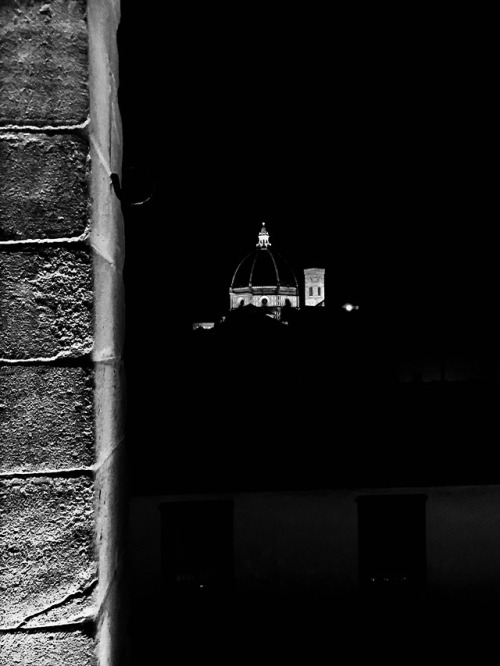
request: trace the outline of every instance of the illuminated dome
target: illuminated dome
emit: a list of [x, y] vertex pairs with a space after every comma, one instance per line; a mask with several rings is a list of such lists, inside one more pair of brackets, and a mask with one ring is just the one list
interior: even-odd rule
[[266, 307], [272, 316], [280, 319], [280, 312], [282, 307], [298, 307], [298, 283], [293, 271], [284, 258], [278, 253], [272, 251], [269, 235], [264, 223], [259, 234], [256, 248], [240, 262], [233, 276], [230, 288], [230, 305], [231, 309], [248, 305]]

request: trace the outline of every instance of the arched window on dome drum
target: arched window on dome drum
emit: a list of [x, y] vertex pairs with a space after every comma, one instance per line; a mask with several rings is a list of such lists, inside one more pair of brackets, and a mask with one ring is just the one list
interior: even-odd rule
[[261, 305], [263, 306], [267, 306], [268, 302], [268, 299], [267, 298], [263, 298], [261, 301]]
[[240, 299], [239, 304], [238, 303], [239, 307], [243, 307], [244, 305], [244, 299]]

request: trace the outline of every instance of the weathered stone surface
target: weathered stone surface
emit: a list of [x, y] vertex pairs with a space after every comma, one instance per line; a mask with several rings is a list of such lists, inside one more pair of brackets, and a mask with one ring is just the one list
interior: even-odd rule
[[95, 139], [112, 167], [116, 171], [116, 166], [111, 163], [116, 142], [112, 139], [114, 117], [114, 106], [117, 102], [118, 75], [117, 20], [116, 12], [109, 2], [90, 2], [87, 18], [89, 27], [89, 81], [93, 93], [90, 99], [90, 113], [92, 121], [91, 130]]
[[125, 304], [123, 278], [121, 271], [117, 271], [115, 267], [95, 253], [94, 260], [95, 292], [94, 296], [95, 310], [95, 318], [93, 360], [103, 360], [107, 361], [116, 358], [120, 358], [123, 352], [124, 344]]
[[99, 544], [99, 567], [100, 577], [99, 581], [101, 594], [99, 600], [102, 604], [106, 602], [103, 593], [107, 594], [118, 573], [118, 564], [124, 551], [125, 524], [126, 526], [128, 504], [125, 496], [121, 489], [127, 481], [125, 453], [122, 446], [115, 449], [99, 467], [95, 479], [95, 492], [102, 499], [96, 510], [96, 539]]
[[40, 134], [0, 134], [0, 240], [9, 240], [70, 237], [83, 234], [88, 224], [89, 213], [88, 192], [88, 158], [89, 150], [87, 140], [77, 135], [64, 134], [55, 136]]
[[[62, 478], [40, 477], [4, 479], [0, 482], [0, 502], [2, 509], [2, 519], [0, 523], [0, 552], [2, 556], [2, 568], [0, 572], [0, 585], [2, 592], [2, 603], [0, 607], [0, 628], [10, 628], [29, 621], [31, 625], [36, 624], [36, 617], [40, 616], [40, 620], [50, 612], [51, 621], [74, 621], [75, 605], [72, 600], [86, 598], [91, 612], [93, 583], [96, 573], [94, 545], [94, 520], [92, 479], [86, 477]], [[79, 607], [78, 614], [85, 615], [85, 610]]]
[[88, 42], [85, 16], [87, 1], [82, 0], [4, 0], [0, 4], [0, 83], [0, 125], [12, 125], [57, 126], [83, 123], [88, 117], [88, 73], [87, 62]]
[[96, 412], [95, 427], [95, 450], [96, 465], [106, 459], [119, 442], [124, 441], [125, 433], [126, 374], [122, 361], [115, 360], [107, 362], [100, 362], [95, 364], [95, 403], [101, 408]]
[[37, 632], [8, 634], [0, 635], [0, 663], [6, 666], [22, 666], [26, 664], [33, 666], [95, 666], [97, 662], [91, 637], [82, 631], [58, 632]]
[[[92, 165], [91, 174], [92, 204], [92, 224], [91, 243], [96, 252], [114, 266], [115, 270], [119, 271], [123, 269], [125, 253], [125, 242], [123, 221], [120, 201], [112, 191], [110, 197], [110, 181], [109, 172], [102, 162], [94, 146], [91, 148], [91, 161]], [[117, 173], [121, 170], [117, 169]]]
[[37, 358], [51, 358], [58, 354], [65, 356], [78, 356], [89, 352], [92, 347], [92, 274], [90, 254], [87, 247], [49, 248], [41, 246], [36, 250], [32, 248], [0, 253], [0, 358], [16, 359]]
[[[131, 640], [133, 634], [130, 630], [131, 624], [128, 604], [124, 602], [124, 598], [122, 590], [123, 582], [118, 575], [107, 592], [105, 601], [101, 607], [98, 620], [96, 649], [100, 655], [108, 655], [108, 664], [135, 666], [135, 662], [130, 658]], [[151, 663], [147, 659], [142, 663]]]
[[65, 599], [64, 602], [37, 614], [23, 624], [23, 628], [33, 628], [50, 626], [62, 623], [77, 624], [94, 618], [97, 614], [97, 580], [81, 592], [78, 592]]
[[42, 366], [8, 365], [0, 367], [0, 471], [10, 473], [37, 471], [91, 466], [93, 462], [94, 427], [93, 422], [93, 372], [90, 368]]

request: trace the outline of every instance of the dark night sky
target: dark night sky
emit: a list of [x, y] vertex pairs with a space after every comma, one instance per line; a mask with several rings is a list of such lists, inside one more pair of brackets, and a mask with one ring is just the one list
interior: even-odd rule
[[[150, 169], [158, 188], [150, 204], [125, 211], [127, 230], [127, 280], [130, 317], [139, 322], [141, 313], [160, 302], [175, 309], [183, 323], [217, 314], [227, 306], [230, 279], [239, 260], [254, 247], [261, 222], [266, 220], [274, 248], [286, 256], [299, 273], [308, 265], [326, 266], [329, 280], [327, 295], [343, 302], [353, 300], [372, 305], [442, 299], [471, 308], [489, 303], [494, 270], [490, 259], [493, 245], [492, 166], [488, 118], [491, 110], [484, 70], [454, 34], [449, 20], [432, 19], [433, 28], [420, 29], [422, 17], [393, 17], [389, 23], [366, 15], [323, 17], [310, 8], [305, 14], [241, 8], [229, 14], [214, 10], [171, 11], [154, 2], [147, 12], [124, 0], [120, 33], [120, 100], [125, 136], [125, 166]], [[189, 299], [178, 291], [178, 283], [191, 286]]]
[[254, 248], [262, 220], [267, 223], [274, 249], [284, 254], [300, 276], [304, 266], [325, 266], [327, 273], [328, 305], [354, 301], [376, 316], [368, 321], [389, 331], [403, 309], [414, 311], [424, 333], [435, 326], [433, 318], [450, 308], [461, 310], [465, 329], [474, 332], [474, 340], [495, 339], [497, 289], [495, 228], [498, 217], [495, 196], [491, 119], [493, 114], [486, 54], [479, 43], [453, 28], [450, 17], [370, 17], [353, 7], [354, 17], [321, 15], [312, 8], [284, 14], [238, 5], [238, 11], [186, 6], [184, 10], [165, 9], [165, 4], [123, 0], [120, 33], [120, 104], [124, 129], [124, 167], [149, 171], [145, 179], [157, 183], [152, 201], [136, 208], [124, 207], [126, 230], [126, 357], [130, 439], [138, 452], [155, 447], [167, 393], [170, 397], [190, 352], [191, 321], [215, 317], [227, 307], [229, 283], [239, 260]]

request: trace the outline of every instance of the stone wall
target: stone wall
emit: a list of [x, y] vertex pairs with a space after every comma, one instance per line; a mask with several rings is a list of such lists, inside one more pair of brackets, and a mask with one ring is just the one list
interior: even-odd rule
[[122, 575], [121, 531], [123, 504], [120, 489], [122, 470], [122, 350], [123, 316], [122, 272], [124, 249], [121, 209], [110, 185], [110, 172], [120, 173], [122, 134], [117, 100], [118, 68], [116, 33], [119, 20], [119, 0], [4, 0], [0, 5], [0, 504], [1, 508], [0, 537], [2, 602], [0, 612], [0, 662], [75, 666], [124, 664], [124, 646], [119, 633], [124, 620], [118, 612]]

